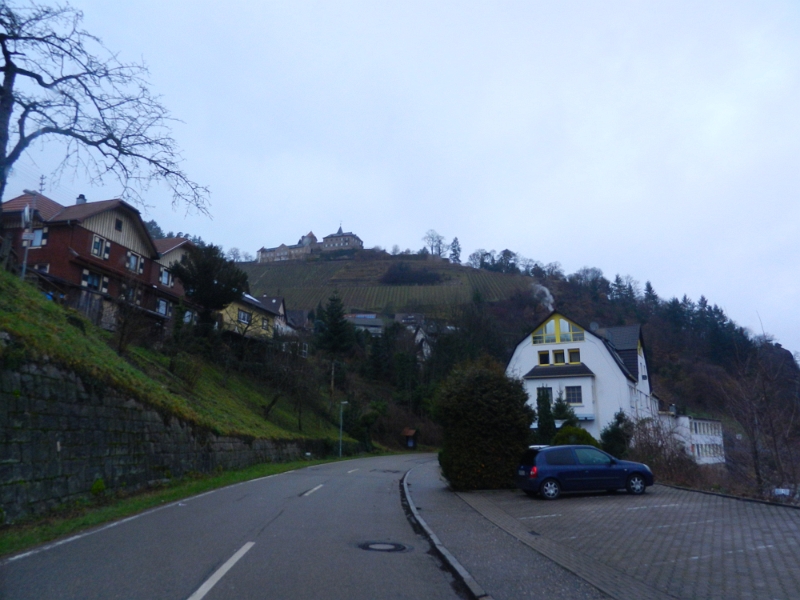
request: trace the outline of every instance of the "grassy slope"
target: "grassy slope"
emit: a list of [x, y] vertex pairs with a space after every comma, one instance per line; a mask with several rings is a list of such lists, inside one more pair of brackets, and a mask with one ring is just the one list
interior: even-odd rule
[[[302, 434], [298, 429], [289, 405], [279, 403], [273, 410], [268, 421], [263, 418], [263, 408], [271, 398], [270, 391], [264, 385], [237, 374], [231, 374], [227, 379], [218, 367], [208, 364], [201, 364], [201, 375], [191, 391], [167, 370], [167, 358], [151, 350], [131, 349], [129, 361], [118, 356], [108, 345], [109, 335], [86, 321], [75, 312], [61, 307], [47, 300], [31, 286], [22, 284], [6, 272], [0, 271], [0, 331], [9, 332], [14, 343], [4, 348], [0, 345], [0, 363], [9, 367], [27, 360], [48, 359], [78, 373], [86, 380], [104, 384], [157, 409], [226, 435], [242, 435], [275, 439], [320, 438], [338, 438], [338, 430], [328, 423], [308, 416], [304, 418]], [[85, 333], [75, 324], [82, 321]]]
[[338, 291], [347, 307], [380, 312], [401, 312], [405, 310], [422, 310], [433, 313], [442, 312], [452, 305], [470, 301], [474, 291], [479, 291], [488, 302], [507, 298], [515, 292], [530, 287], [530, 278], [489, 272], [437, 261], [408, 261], [414, 269], [424, 268], [441, 274], [443, 281], [435, 285], [398, 286], [381, 284], [379, 280], [393, 262], [398, 262], [398, 257], [384, 260], [361, 261], [357, 260], [325, 261], [289, 261], [282, 263], [261, 264], [249, 263], [241, 266], [248, 274], [252, 293], [257, 296], [263, 294], [283, 296], [289, 309], [315, 309], [320, 302], [324, 303], [334, 290]]

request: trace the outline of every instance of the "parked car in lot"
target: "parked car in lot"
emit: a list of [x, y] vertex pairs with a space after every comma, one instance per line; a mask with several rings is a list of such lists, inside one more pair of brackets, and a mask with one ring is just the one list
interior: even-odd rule
[[612, 491], [624, 488], [631, 494], [643, 494], [648, 486], [654, 485], [654, 476], [646, 464], [617, 459], [603, 451], [591, 446], [565, 445], [566, 446], [532, 447], [522, 456], [515, 478], [517, 486], [531, 496], [538, 494], [549, 501], [558, 498], [562, 492], [605, 490]]

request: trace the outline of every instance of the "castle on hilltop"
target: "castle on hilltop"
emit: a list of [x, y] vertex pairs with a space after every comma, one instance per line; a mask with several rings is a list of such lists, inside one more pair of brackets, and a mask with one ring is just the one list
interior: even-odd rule
[[324, 237], [320, 243], [312, 231], [301, 237], [297, 244], [291, 245], [282, 244], [273, 248], [260, 248], [257, 253], [257, 262], [262, 263], [304, 259], [313, 254], [327, 252], [332, 252], [344, 250], [354, 250], [363, 249], [363, 241], [355, 234], [351, 232], [343, 232], [341, 225], [337, 232]]

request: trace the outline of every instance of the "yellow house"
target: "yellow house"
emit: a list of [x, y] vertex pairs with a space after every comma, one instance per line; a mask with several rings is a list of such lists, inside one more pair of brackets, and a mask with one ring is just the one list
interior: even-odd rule
[[221, 327], [226, 330], [233, 331], [248, 337], [260, 337], [273, 338], [275, 329], [275, 320], [278, 315], [251, 295], [245, 293], [241, 300], [233, 302], [220, 311]]

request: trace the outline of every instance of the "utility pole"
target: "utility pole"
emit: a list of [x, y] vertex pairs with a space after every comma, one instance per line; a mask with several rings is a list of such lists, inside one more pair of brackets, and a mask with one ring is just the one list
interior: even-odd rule
[[340, 404], [340, 424], [339, 447], [339, 458], [343, 457], [342, 456], [342, 448], [343, 426], [343, 406], [349, 403], [347, 401], [342, 401]]

